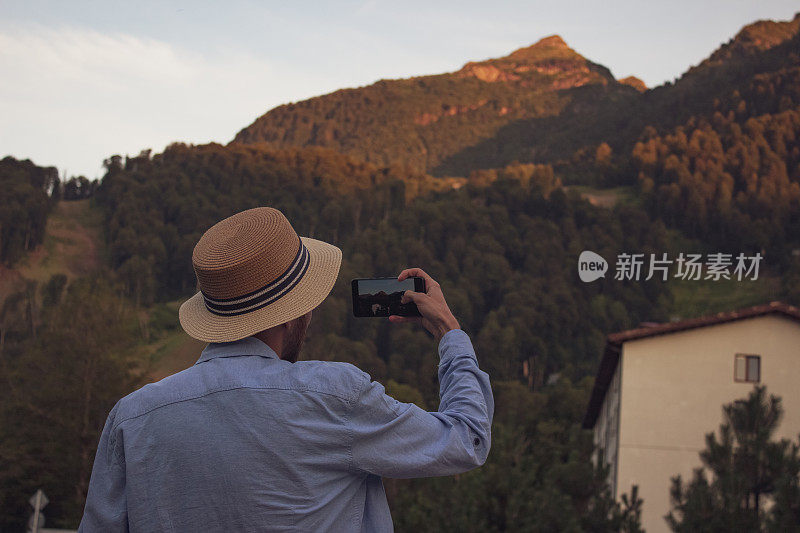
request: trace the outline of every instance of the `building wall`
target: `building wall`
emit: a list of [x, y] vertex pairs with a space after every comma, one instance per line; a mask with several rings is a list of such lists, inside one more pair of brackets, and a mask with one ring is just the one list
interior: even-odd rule
[[[619, 425], [620, 391], [620, 379], [621, 365], [618, 364], [605, 396], [594, 427], [594, 443], [597, 449], [602, 449], [604, 463], [609, 465], [609, 476], [608, 481], [611, 488], [612, 494], [616, 494], [616, 484]], [[599, 459], [595, 456], [595, 461]]]
[[631, 341], [623, 344], [620, 359], [621, 375], [619, 449], [616, 497], [637, 483], [643, 502], [642, 526], [650, 533], [667, 532], [669, 528], [663, 518], [670, 511], [669, 490], [671, 477], [679, 473], [684, 480], [690, 479], [694, 468], [701, 466], [699, 451], [705, 447], [704, 434], [717, 431], [723, 419], [722, 405], [746, 397], [755, 384], [734, 382], [734, 360], [737, 353], [761, 355], [761, 384], [767, 385], [767, 392], [781, 396], [785, 414], [775, 437], [797, 440], [800, 424], [800, 323], [777, 315], [768, 315]]

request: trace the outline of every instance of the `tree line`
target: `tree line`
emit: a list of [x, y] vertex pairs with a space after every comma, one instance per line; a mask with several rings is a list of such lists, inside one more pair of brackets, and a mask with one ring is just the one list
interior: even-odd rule
[[11, 267], [28, 252], [43, 242], [47, 217], [55, 204], [57, 196], [53, 198], [53, 192], [57, 194], [60, 183], [57, 171], [54, 167], [38, 167], [29, 160], [20, 161], [8, 156], [0, 160], [0, 263]]
[[59, 200], [78, 200], [92, 197], [98, 184], [97, 180], [90, 180], [84, 176], [74, 176], [66, 180], [59, 178], [57, 169], [53, 167], [41, 167], [28, 160], [18, 160], [11, 156], [7, 156], [0, 161], [0, 264], [12, 267], [29, 252], [42, 244], [48, 217]]

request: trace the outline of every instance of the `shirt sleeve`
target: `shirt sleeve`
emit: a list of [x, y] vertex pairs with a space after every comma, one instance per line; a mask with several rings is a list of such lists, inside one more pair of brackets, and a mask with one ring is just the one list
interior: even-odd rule
[[127, 507], [125, 492], [125, 466], [121, 443], [118, 446], [113, 434], [114, 422], [119, 403], [111, 411], [104, 426], [96, 454], [92, 472], [83, 516], [77, 532], [83, 533], [100, 532], [128, 532]]
[[385, 394], [385, 388], [365, 373], [360, 392], [354, 401], [348, 421], [352, 436], [352, 458], [355, 468], [360, 471], [392, 478], [428, 477], [450, 475], [467, 471], [483, 464], [488, 456], [491, 442], [491, 424], [494, 411], [494, 402], [488, 374], [480, 370], [471, 341], [462, 329], [448, 331], [439, 342], [440, 361], [438, 371], [440, 387], [440, 403], [438, 412], [428, 412], [411, 403], [402, 403]]

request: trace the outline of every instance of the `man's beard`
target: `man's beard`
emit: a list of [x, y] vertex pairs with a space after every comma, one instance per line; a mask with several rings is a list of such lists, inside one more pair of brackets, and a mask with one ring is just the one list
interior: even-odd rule
[[302, 349], [306, 334], [306, 332], [311, 316], [310, 314], [299, 317], [296, 321], [292, 321], [292, 325], [287, 333], [284, 346], [281, 355], [281, 359], [294, 363], [298, 360], [299, 355]]

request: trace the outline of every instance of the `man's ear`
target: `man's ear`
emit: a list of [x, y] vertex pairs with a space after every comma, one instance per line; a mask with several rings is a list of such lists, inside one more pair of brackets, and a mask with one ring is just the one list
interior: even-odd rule
[[301, 316], [296, 318], [282, 324], [281, 325], [286, 331], [291, 330], [297, 327], [297, 326], [303, 318], [303, 316]]

